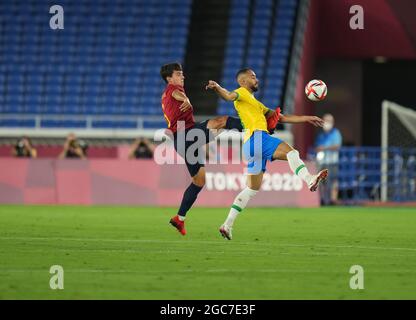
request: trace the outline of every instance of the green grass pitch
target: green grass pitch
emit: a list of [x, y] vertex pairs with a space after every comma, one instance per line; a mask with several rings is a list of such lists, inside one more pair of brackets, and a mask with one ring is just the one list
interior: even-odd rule
[[[228, 208], [196, 208], [190, 212], [187, 222], [188, 235], [183, 237], [167, 223], [174, 212], [173, 208], [131, 207], [20, 206], [0, 206], [0, 299], [416, 299], [416, 213], [414, 208], [392, 208], [334, 207], [310, 209], [272, 208], [246, 208], [235, 224], [233, 241], [226, 241], [219, 235], [218, 228], [225, 218]], [[64, 268], [64, 290], [52, 290], [49, 286], [51, 275], [48, 271], [53, 264]], [[349, 285], [352, 275], [349, 271], [354, 264], [364, 268], [364, 290], [352, 290]]]

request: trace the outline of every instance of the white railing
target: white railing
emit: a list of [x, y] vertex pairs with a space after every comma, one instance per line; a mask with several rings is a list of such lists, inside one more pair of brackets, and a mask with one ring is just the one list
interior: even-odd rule
[[[80, 137], [84, 138], [123, 139], [133, 139], [139, 137], [146, 137], [152, 139], [156, 138], [160, 140], [164, 133], [164, 126], [153, 129], [148, 129], [144, 128], [144, 121], [151, 123], [158, 123], [162, 124], [165, 121], [159, 116], [136, 116], [88, 115], [84, 116], [80, 115], [37, 115], [5, 114], [0, 114], [0, 120], [10, 119], [19, 120], [35, 120], [35, 126], [31, 128], [25, 127], [0, 127], [0, 137], [9, 138], [19, 137], [25, 135], [34, 138], [62, 138], [67, 136], [71, 132], [75, 133]], [[61, 127], [59, 128], [45, 128], [41, 126], [41, 122], [46, 120], [79, 121], [86, 121], [86, 126], [82, 128]], [[91, 124], [95, 121], [130, 121], [134, 120], [138, 125], [134, 128], [94, 128]], [[244, 134], [235, 132], [229, 132], [225, 131], [218, 136], [218, 139], [242, 140]], [[294, 140], [293, 135], [290, 131], [278, 131], [273, 135], [292, 145]], [[204, 116], [196, 116], [195, 121], [203, 121], [215, 117], [214, 115]]]
[[84, 129], [94, 129], [93, 124], [94, 121], [103, 121], [126, 122], [136, 122], [136, 129], [144, 129], [144, 121], [151, 123], [163, 123], [164, 121], [161, 116], [153, 115], [144, 116], [114, 115], [55, 115], [47, 114], [49, 115], [29, 114], [0, 114], [0, 120], [33, 120], [35, 124], [33, 128], [37, 130], [42, 129], [42, 121], [85, 121], [86, 124]]

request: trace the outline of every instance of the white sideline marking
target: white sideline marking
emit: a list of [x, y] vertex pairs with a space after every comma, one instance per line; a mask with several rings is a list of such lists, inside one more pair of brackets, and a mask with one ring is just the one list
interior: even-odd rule
[[[99, 252], [108, 253], [112, 252], [123, 253], [142, 253], [161, 254], [166, 255], [167, 253], [184, 254], [189, 254], [189, 250], [179, 250], [175, 249], [159, 250], [141, 250], [140, 248], [136, 249], [125, 249], [121, 248], [117, 249], [95, 249], [73, 248], [51, 248], [50, 250], [63, 252], [74, 251], [78, 253], [83, 252]], [[226, 254], [233, 257], [242, 256], [247, 256], [247, 254], [251, 254], [253, 256], [262, 256], [265, 252], [268, 256], [272, 249], [256, 248], [249, 249], [245, 248], [232, 248], [232, 251], [208, 251], [204, 250], [204, 254]], [[312, 251], [310, 252], [295, 253], [291, 252], [275, 252], [274, 255], [303, 256], [323, 256], [327, 257], [342, 256], [344, 257], [349, 256], [356, 256], [356, 253], [340, 253], [316, 252]], [[25, 253], [29, 250], [32, 253], [45, 253], [45, 250], [31, 248], [27, 250], [22, 249], [13, 251], [16, 253]], [[387, 257], [409, 257], [409, 254], [393, 254], [389, 253]]]
[[[333, 270], [310, 270], [306, 269], [302, 270], [284, 269], [257, 269], [242, 269], [238, 270], [234, 269], [220, 269], [198, 270], [173, 270], [174, 273], [220, 273], [290, 273], [346, 273], [342, 270], [335, 271]], [[137, 273], [144, 274], [142, 273], [153, 274], [172, 274], [172, 271], [162, 270], [111, 270], [89, 269], [66, 269], [65, 272], [68, 273], [132, 273]], [[17, 273], [36, 272], [45, 273], [45, 269], [0, 269], [0, 273]], [[371, 273], [416, 273], [416, 270], [372, 270]]]
[[[40, 240], [65, 241], [77, 241], [81, 242], [83, 241], [106, 242], [149, 243], [165, 243], [170, 244], [174, 243], [187, 244], [224, 244], [224, 240], [213, 241], [205, 240], [193, 240], [189, 241], [185, 240], [180, 241], [176, 240], [165, 240], [143, 239], [116, 239], [80, 238], [71, 238], [49, 237], [0, 237], [0, 240], [21, 240], [25, 241]], [[359, 246], [347, 245], [339, 245], [305, 244], [274, 244], [254, 241], [252, 242], [233, 242], [233, 245], [258, 245], [262, 246], [295, 247], [304, 247], [327, 248], [346, 248], [370, 250], [383, 250], [406, 251], [416, 252], [416, 248], [390, 247]]]

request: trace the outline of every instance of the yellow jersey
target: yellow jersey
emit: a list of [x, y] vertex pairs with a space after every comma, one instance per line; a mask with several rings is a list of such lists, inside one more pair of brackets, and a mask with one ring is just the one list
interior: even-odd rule
[[259, 130], [268, 132], [267, 127], [267, 121], [265, 115], [270, 109], [268, 108], [255, 98], [253, 94], [249, 92], [245, 87], [241, 87], [233, 91], [237, 94], [237, 98], [234, 101], [234, 106], [245, 130], [244, 142], [246, 142], [254, 132], [254, 131]]

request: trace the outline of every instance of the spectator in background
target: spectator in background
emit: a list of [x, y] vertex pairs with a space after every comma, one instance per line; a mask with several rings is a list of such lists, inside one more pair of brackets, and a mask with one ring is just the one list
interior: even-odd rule
[[340, 131], [334, 127], [334, 117], [330, 114], [325, 114], [323, 117], [324, 123], [322, 131], [318, 135], [315, 142], [316, 160], [320, 171], [323, 168], [329, 168], [329, 173], [328, 178], [320, 185], [321, 204], [324, 205], [336, 204], [338, 199], [338, 174], [339, 154], [339, 150], [342, 144], [342, 137]]
[[69, 158], [76, 158], [85, 159], [86, 157], [86, 152], [88, 147], [86, 143], [82, 140], [78, 139], [77, 138], [74, 133], [70, 133], [67, 137], [66, 141], [65, 141], [63, 150], [62, 151], [59, 156], [60, 159]]
[[23, 136], [22, 138], [18, 140], [14, 147], [13, 152], [12, 152], [14, 156], [19, 157], [23, 157], [36, 158], [37, 156], [37, 151], [33, 146], [30, 138], [26, 136]]
[[151, 143], [149, 139], [145, 138], [139, 138], [134, 141], [134, 142], [131, 147], [131, 149], [129, 153], [129, 159], [152, 159], [155, 148], [155, 146]]

